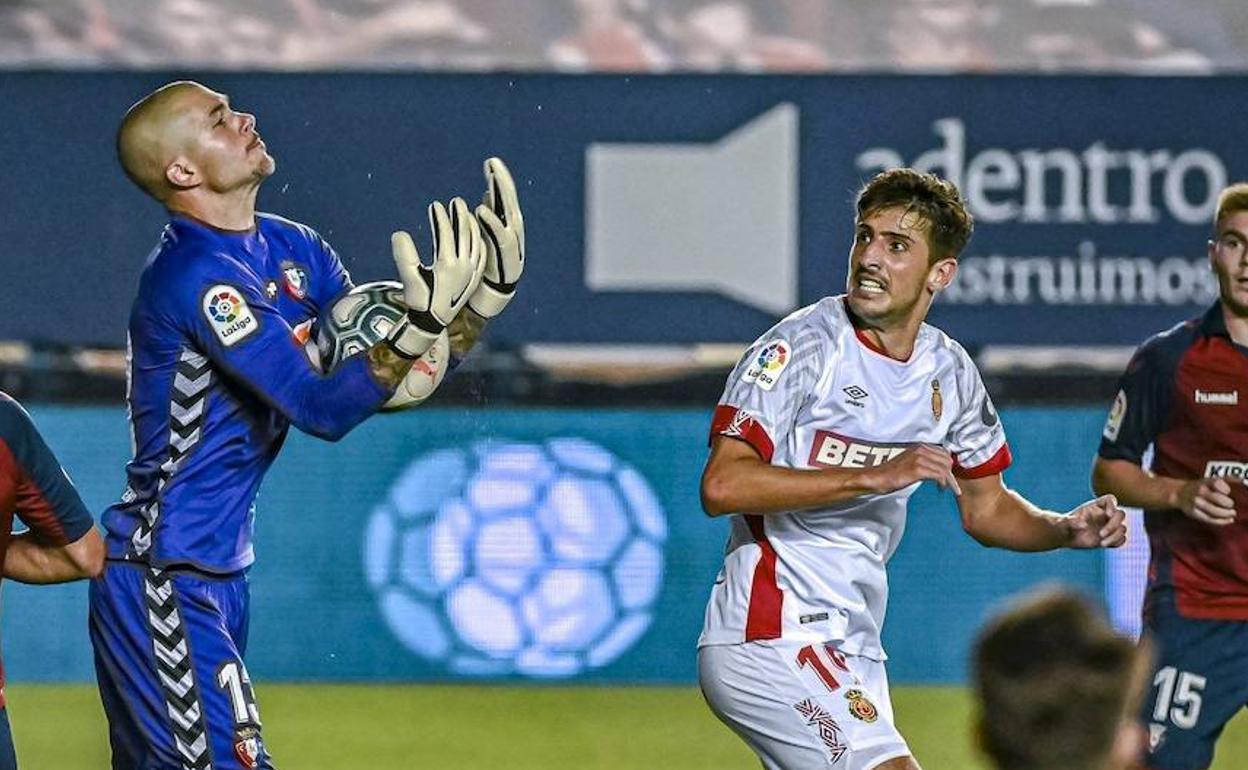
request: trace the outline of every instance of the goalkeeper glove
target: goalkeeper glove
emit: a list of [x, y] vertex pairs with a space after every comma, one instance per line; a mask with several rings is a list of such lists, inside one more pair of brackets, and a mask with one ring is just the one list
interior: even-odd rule
[[460, 312], [478, 286], [486, 266], [485, 247], [478, 224], [461, 197], [451, 200], [450, 212], [440, 203], [434, 202], [428, 210], [434, 244], [435, 255], [432, 267], [423, 264], [411, 236], [405, 230], [392, 233], [392, 249], [408, 312], [406, 318], [395, 324], [388, 336], [389, 343], [400, 356], [415, 359], [430, 348], [450, 321]]
[[486, 244], [485, 272], [482, 280], [469, 299], [468, 306], [481, 317], [488, 319], [498, 315], [514, 295], [517, 283], [524, 269], [525, 257], [525, 240], [523, 219], [513, 178], [501, 159], [493, 157], [484, 162], [487, 189], [482, 203], [475, 210]]

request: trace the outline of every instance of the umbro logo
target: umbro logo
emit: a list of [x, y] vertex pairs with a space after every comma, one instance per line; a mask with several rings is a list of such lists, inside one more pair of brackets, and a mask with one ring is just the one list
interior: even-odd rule
[[1234, 390], [1227, 392], [1221, 392], [1203, 391], [1197, 388], [1194, 395], [1196, 404], [1223, 405], [1238, 405], [1238, 390]]
[[856, 385], [852, 385], [843, 388], [843, 392], [850, 398], [847, 402], [860, 407], [864, 405], [860, 402], [870, 395], [862, 388]]

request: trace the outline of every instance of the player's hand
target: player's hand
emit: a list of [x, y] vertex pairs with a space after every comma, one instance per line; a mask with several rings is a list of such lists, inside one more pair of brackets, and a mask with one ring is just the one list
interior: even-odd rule
[[1221, 477], [1211, 477], [1186, 482], [1179, 490], [1178, 507], [1188, 516], [1198, 521], [1215, 526], [1223, 526], [1233, 523], [1237, 515], [1231, 493], [1230, 482]]
[[513, 178], [501, 159], [492, 156], [484, 164], [487, 187], [482, 203], [475, 211], [486, 246], [485, 272], [482, 281], [469, 299], [469, 307], [485, 320], [497, 316], [512, 298], [525, 265], [525, 237], [523, 219]]
[[1105, 495], [1080, 505], [1060, 520], [1067, 533], [1069, 547], [1082, 549], [1095, 548], [1118, 548], [1127, 542], [1127, 528], [1124, 511], [1119, 507], [1116, 498], [1112, 495]]
[[870, 484], [876, 494], [886, 494], [906, 487], [916, 482], [927, 480], [934, 481], [942, 489], [952, 489], [955, 494], [961, 495], [961, 489], [952, 471], [953, 461], [951, 453], [940, 446], [928, 444], [917, 444], [910, 447], [894, 458], [872, 469]]
[[391, 344], [399, 354], [413, 359], [428, 350], [444, 329], [464, 307], [480, 282], [485, 266], [485, 248], [479, 225], [462, 198], [454, 198], [449, 210], [437, 201], [428, 210], [435, 250], [434, 262], [430, 267], [423, 264], [410, 234], [402, 230], [392, 234], [393, 255], [404, 293], [404, 301], [409, 310], [404, 323], [396, 324], [389, 336]]

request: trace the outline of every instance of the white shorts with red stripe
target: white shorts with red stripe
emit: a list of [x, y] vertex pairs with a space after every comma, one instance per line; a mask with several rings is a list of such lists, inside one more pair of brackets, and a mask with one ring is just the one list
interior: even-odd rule
[[909, 748], [895, 727], [884, 662], [862, 657], [841, 655], [832, 645], [752, 642], [743, 644], [702, 646], [699, 650], [699, 680], [704, 695], [713, 712], [751, 747], [768, 770], [872, 770], [888, 760], [910, 755]]

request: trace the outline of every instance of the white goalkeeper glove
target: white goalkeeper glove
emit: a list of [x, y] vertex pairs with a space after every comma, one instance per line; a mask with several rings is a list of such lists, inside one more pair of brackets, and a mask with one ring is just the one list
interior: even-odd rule
[[462, 197], [451, 200], [449, 213], [441, 203], [433, 202], [428, 211], [435, 251], [432, 267], [423, 264], [410, 234], [400, 230], [392, 234], [392, 250], [408, 310], [406, 318], [395, 324], [387, 338], [397, 354], [415, 359], [429, 349], [452, 319], [460, 312], [479, 285], [486, 265], [485, 248], [479, 226]]
[[523, 271], [525, 262], [525, 239], [523, 219], [513, 178], [501, 159], [492, 156], [484, 164], [487, 187], [482, 203], [474, 211], [482, 230], [487, 252], [483, 279], [469, 299], [468, 306], [481, 317], [488, 319], [498, 315], [514, 295], [517, 283]]

